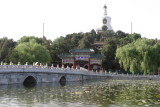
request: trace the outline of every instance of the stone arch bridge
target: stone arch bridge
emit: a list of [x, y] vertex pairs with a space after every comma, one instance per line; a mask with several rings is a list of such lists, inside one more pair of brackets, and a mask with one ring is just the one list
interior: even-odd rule
[[90, 71], [88, 71], [84, 69], [78, 69], [64, 68], [48, 67], [44, 67], [27, 65], [0, 65], [0, 84], [13, 84], [18, 83], [23, 84], [32, 83], [37, 84], [35, 83], [53, 82], [57, 82], [74, 81], [81, 81], [89, 79], [106, 78], [109, 76], [104, 74], [106, 73], [97, 73]]

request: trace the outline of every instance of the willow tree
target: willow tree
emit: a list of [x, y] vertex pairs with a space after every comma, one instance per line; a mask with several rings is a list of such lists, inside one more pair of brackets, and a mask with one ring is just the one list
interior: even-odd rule
[[119, 59], [119, 62], [122, 68], [123, 67], [126, 71], [128, 70], [133, 73], [142, 72], [145, 74], [156, 73], [159, 65], [160, 59], [160, 41], [151, 40], [147, 39], [138, 39], [138, 40], [132, 43], [126, 45], [122, 47], [117, 48], [116, 53], [116, 58]]
[[35, 39], [31, 39], [31, 40], [28, 41], [30, 42], [24, 42], [19, 44], [13, 49], [12, 54], [10, 60], [15, 63], [20, 62], [22, 63], [20, 64], [25, 64], [27, 62], [30, 64], [34, 63], [32, 62], [46, 63], [50, 63], [51, 61], [51, 57], [49, 53], [49, 52], [46, 47], [42, 46], [42, 45], [37, 43]]

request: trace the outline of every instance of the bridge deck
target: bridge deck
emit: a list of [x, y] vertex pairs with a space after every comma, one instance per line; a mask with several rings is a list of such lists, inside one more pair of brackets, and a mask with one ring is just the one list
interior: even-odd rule
[[0, 65], [0, 73], [6, 73], [13, 72], [11, 73], [15, 72], [19, 73], [17, 72], [32, 72], [37, 73], [35, 72], [52, 73], [59, 73], [72, 74], [76, 74], [91, 75], [96, 75], [103, 76], [107, 73], [103, 72], [97, 72], [89, 71], [85, 69], [80, 69], [64, 68], [51, 67], [43, 66], [38, 66], [26, 65], [28, 66], [24, 65]]
[[143, 77], [154, 78], [160, 78], [160, 75], [142, 75], [136, 74], [138, 75], [132, 74], [120, 74], [114, 73], [102, 72], [98, 72], [88, 71], [88, 70], [83, 68], [81, 69], [64, 68], [43, 66], [39, 66], [27, 65], [0, 65], [0, 73], [1, 73], [18, 72], [16, 73], [21, 72], [32, 72], [37, 73], [35, 72], [48, 73], [58, 73], [73, 74], [77, 74], [90, 75], [105, 76], [118, 77], [116, 78], [121, 77], [137, 77], [141, 78], [141, 77], [145, 78]]

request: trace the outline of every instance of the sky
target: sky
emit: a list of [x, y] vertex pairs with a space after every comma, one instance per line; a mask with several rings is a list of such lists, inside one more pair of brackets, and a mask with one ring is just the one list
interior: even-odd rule
[[160, 1], [158, 0], [0, 0], [0, 38], [7, 37], [16, 41], [17, 40], [24, 36], [30, 36], [43, 37], [43, 22], [44, 24], [44, 36], [48, 39], [53, 40], [61, 36], [66, 36], [64, 35], [69, 34], [83, 32], [89, 32], [93, 29], [102, 28], [102, 20], [104, 12], [103, 6], [106, 4], [107, 8], [107, 15], [111, 17], [111, 25], [115, 32], [118, 30], [120, 30], [127, 33], [131, 33], [131, 22], [132, 24], [132, 32], [140, 33], [142, 37], [152, 39], [156, 39], [154, 38], [160, 39]]

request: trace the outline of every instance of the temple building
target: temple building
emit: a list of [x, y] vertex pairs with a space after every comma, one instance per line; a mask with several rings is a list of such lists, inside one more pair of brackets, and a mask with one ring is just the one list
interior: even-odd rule
[[64, 54], [64, 53], [59, 55], [59, 56], [62, 60], [62, 65], [65, 66], [70, 66], [71, 68], [71, 65], [73, 69], [80, 69], [80, 67], [87, 68], [85, 69], [92, 70], [102, 70], [102, 60], [105, 58], [104, 55], [100, 54], [95, 54], [95, 51], [92, 49], [73, 49], [69, 51], [71, 52], [70, 53]]

